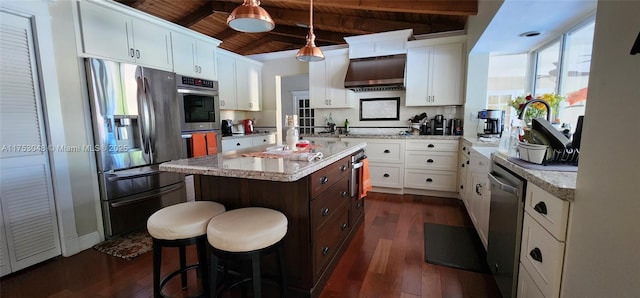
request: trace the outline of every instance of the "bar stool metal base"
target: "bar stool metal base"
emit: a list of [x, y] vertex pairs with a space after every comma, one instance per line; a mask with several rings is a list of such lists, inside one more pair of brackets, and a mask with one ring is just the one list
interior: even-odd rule
[[[153, 238], [153, 287], [154, 297], [166, 297], [161, 291], [169, 281], [178, 275], [181, 275], [181, 286], [184, 291], [187, 287], [187, 271], [197, 269], [202, 281], [202, 292], [194, 297], [208, 297], [210, 292], [208, 280], [209, 271], [207, 267], [207, 236], [206, 235], [183, 239], [169, 240]], [[160, 274], [161, 274], [162, 252], [163, 247], [179, 247], [180, 269], [172, 272], [161, 279]], [[187, 266], [186, 261], [186, 247], [193, 244], [197, 245], [198, 263]]]
[[[282, 297], [289, 297], [288, 292], [288, 285], [286, 277], [285, 268], [282, 240], [268, 247], [247, 252], [232, 252], [220, 250], [210, 246], [212, 251], [211, 255], [209, 268], [218, 268], [219, 260], [251, 260], [251, 277], [247, 277], [241, 276], [240, 280], [236, 281], [231, 284], [225, 283], [223, 287], [219, 290], [214, 287], [210, 292], [210, 297], [214, 298], [235, 287], [251, 281], [253, 286], [253, 296], [257, 298], [262, 297], [262, 290], [261, 286], [263, 281], [280, 285]], [[271, 254], [276, 251], [280, 269], [280, 283], [268, 278], [263, 278], [261, 272], [261, 257]], [[219, 281], [217, 280], [218, 276], [217, 271], [212, 269], [210, 275], [210, 285], [217, 285]], [[246, 297], [246, 292], [243, 286], [243, 297]]]

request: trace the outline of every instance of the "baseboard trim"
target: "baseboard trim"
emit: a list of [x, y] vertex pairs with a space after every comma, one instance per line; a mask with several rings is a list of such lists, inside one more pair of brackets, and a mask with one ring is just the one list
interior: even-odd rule
[[100, 243], [101, 242], [99, 233], [97, 231], [78, 237], [78, 246], [81, 252], [82, 251], [91, 248], [96, 244]]

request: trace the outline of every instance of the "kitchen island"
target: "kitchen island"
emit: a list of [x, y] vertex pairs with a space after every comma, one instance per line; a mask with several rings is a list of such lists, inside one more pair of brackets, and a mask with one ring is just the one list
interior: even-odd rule
[[[210, 200], [222, 203], [228, 210], [252, 206], [271, 208], [283, 212], [288, 219], [288, 232], [284, 239], [285, 258], [290, 294], [294, 297], [317, 297], [334, 269], [353, 235], [364, 219], [364, 202], [356, 195], [352, 197], [350, 193], [351, 173], [351, 156], [365, 148], [366, 142], [344, 142], [336, 140], [314, 142], [310, 151], [314, 153], [322, 152], [323, 158], [313, 161], [298, 161], [290, 155], [258, 157], [268, 146], [256, 147], [249, 150], [241, 150], [228, 154], [222, 154], [172, 161], [160, 165], [160, 170], [194, 175], [196, 200]], [[265, 260], [265, 272], [275, 272], [277, 266], [275, 260]]]

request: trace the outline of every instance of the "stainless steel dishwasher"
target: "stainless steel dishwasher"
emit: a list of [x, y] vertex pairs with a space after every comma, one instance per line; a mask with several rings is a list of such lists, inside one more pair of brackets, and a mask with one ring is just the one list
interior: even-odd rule
[[487, 258], [487, 262], [503, 298], [516, 297], [520, 250], [524, 208], [524, 200], [526, 181], [503, 167], [494, 163], [489, 174], [491, 192]]

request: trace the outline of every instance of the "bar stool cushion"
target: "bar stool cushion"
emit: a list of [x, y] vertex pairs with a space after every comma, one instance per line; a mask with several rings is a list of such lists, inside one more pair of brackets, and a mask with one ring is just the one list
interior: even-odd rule
[[211, 220], [207, 229], [207, 237], [210, 244], [217, 249], [230, 252], [247, 252], [268, 247], [280, 241], [286, 235], [288, 222], [286, 216], [280, 212], [272, 209], [257, 207], [249, 207], [232, 210], [219, 215]]
[[220, 203], [209, 201], [194, 201], [181, 203], [165, 207], [157, 211], [148, 218], [147, 225], [148, 232], [153, 238], [167, 240], [185, 239], [205, 235], [207, 230], [207, 225], [212, 218], [226, 211], [225, 207]]

